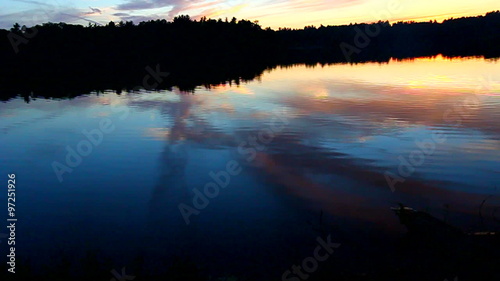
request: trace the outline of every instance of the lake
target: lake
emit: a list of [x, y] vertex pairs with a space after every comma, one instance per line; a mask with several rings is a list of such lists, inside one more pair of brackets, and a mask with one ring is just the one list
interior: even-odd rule
[[[428, 253], [414, 253], [415, 248], [403, 247], [407, 231], [391, 208], [402, 204], [428, 213], [466, 232], [499, 230], [500, 213], [495, 212], [500, 205], [500, 65], [498, 60], [471, 57], [450, 59], [439, 56], [381, 63], [282, 66], [267, 70], [252, 81], [196, 88], [194, 92], [173, 91], [93, 92], [71, 99], [13, 99], [0, 103], [0, 174], [7, 184], [7, 174], [16, 174], [16, 255], [19, 262], [31, 263], [34, 271], [49, 271], [63, 266], [63, 258], [72, 261], [71, 271], [80, 272], [83, 257], [93, 255], [97, 259], [110, 260], [108, 270], [125, 267], [140, 280], [141, 273], [131, 265], [138, 256], [144, 260], [144, 272], [160, 272], [177, 261], [193, 263], [201, 271], [215, 278], [235, 276], [243, 280], [285, 280], [286, 271], [313, 254], [319, 238], [340, 244], [310, 277], [317, 278], [326, 272], [343, 276], [377, 276], [396, 267], [407, 274], [412, 266], [426, 259], [424, 268], [435, 268]], [[475, 270], [450, 261], [451, 266], [441, 267], [426, 281], [470, 274]], [[6, 201], [6, 191], [0, 197]]]

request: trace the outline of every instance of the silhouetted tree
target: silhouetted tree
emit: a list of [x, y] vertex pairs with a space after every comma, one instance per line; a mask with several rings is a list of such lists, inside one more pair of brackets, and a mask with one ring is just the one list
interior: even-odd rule
[[[28, 37], [17, 22], [10, 30], [0, 30], [0, 97], [5, 99], [21, 91], [23, 95], [58, 92], [56, 96], [75, 95], [94, 89], [118, 88], [129, 85], [130, 81], [142, 80], [145, 66], [162, 65], [162, 69], [171, 73], [164, 87], [179, 86], [189, 90], [199, 85], [207, 85], [219, 83], [243, 76], [250, 78], [260, 74], [265, 68], [281, 64], [306, 63], [313, 64], [346, 61], [345, 51], [340, 46], [351, 46], [350, 61], [388, 61], [391, 57], [400, 58], [441, 54], [447, 56], [470, 55], [482, 55], [493, 57], [500, 55], [500, 11], [492, 11], [483, 16], [449, 19], [442, 22], [399, 22], [391, 25], [388, 21], [379, 21], [375, 23], [334, 26], [308, 26], [302, 29], [280, 28], [276, 30], [262, 28], [257, 21], [241, 20], [233, 18], [229, 21], [202, 18], [196, 21], [185, 15], [177, 16], [172, 21], [152, 20], [135, 24], [131, 21], [110, 22], [104, 26], [91, 24], [87, 27], [62, 23], [46, 23], [32, 27], [37, 30], [36, 35]], [[366, 46], [357, 46], [355, 40], [361, 33], [368, 38]], [[19, 53], [14, 52], [13, 46], [17, 46]], [[77, 88], [75, 92], [68, 90]]]

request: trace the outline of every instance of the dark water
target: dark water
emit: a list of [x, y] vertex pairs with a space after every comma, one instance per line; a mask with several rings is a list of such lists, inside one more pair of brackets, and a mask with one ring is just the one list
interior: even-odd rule
[[[500, 205], [500, 66], [498, 62], [475, 58], [446, 60], [440, 57], [382, 64], [337, 65], [312, 67], [298, 66], [272, 70], [253, 81], [238, 86], [222, 85], [209, 90], [200, 87], [194, 94], [175, 91], [89, 94], [69, 100], [36, 99], [27, 104], [22, 98], [0, 103], [0, 175], [7, 181], [7, 173], [15, 173], [17, 178], [18, 258], [30, 260], [34, 268], [56, 267], [61, 256], [78, 261], [90, 250], [110, 259], [116, 268], [127, 266], [138, 254], [146, 257], [146, 270], [158, 270], [178, 258], [188, 258], [215, 277], [235, 275], [264, 280], [280, 280], [284, 272], [314, 253], [317, 237], [330, 237], [341, 245], [328, 261], [337, 272], [359, 276], [381, 271], [390, 271], [401, 258], [411, 256], [398, 246], [407, 231], [390, 209], [400, 203], [425, 211], [466, 231], [499, 230], [496, 208]], [[193, 207], [194, 188], [203, 192], [205, 185], [215, 182], [212, 172], [228, 183], [225, 188], [217, 187], [218, 194], [197, 202], [205, 206], [189, 217], [189, 225], [180, 213], [179, 205]], [[458, 274], [463, 267], [446, 268], [446, 274]], [[386, 175], [400, 180], [391, 188]], [[68, 151], [84, 155], [71, 158], [67, 162]], [[477, 214], [484, 199], [483, 210], [482, 218]], [[2, 243], [2, 256], [7, 251]], [[409, 263], [421, 262], [410, 258]], [[437, 281], [446, 276], [435, 276]]]

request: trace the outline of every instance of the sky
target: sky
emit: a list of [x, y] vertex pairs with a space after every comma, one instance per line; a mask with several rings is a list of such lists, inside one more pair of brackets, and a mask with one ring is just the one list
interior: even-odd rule
[[276, 29], [280, 27], [301, 28], [305, 26], [336, 25], [387, 20], [394, 22], [404, 20], [427, 21], [433, 19], [440, 21], [450, 17], [473, 16], [500, 9], [499, 0], [340, 0], [188, 0], [46, 0], [0, 0], [0, 28], [10, 28], [16, 22], [29, 26], [47, 22], [62, 22], [87, 25], [91, 22], [97, 24], [106, 24], [110, 21], [132, 21], [136, 23], [147, 20], [156, 19], [165, 19], [169, 20], [178, 15], [189, 15], [194, 19], [198, 19], [204, 16], [211, 18], [229, 18], [248, 19], [254, 21], [258, 20], [263, 27], [269, 27]]

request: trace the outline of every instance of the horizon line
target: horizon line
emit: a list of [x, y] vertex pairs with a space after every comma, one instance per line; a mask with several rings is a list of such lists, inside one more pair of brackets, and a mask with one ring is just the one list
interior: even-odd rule
[[[106, 26], [112, 22], [116, 24], [121, 22], [125, 23], [132, 22], [134, 26], [138, 26], [140, 23], [144, 23], [164, 20], [171, 23], [176, 18], [184, 16], [188, 16], [192, 22], [200, 22], [202, 18], [209, 20], [213, 20], [217, 21], [221, 20], [224, 22], [229, 21], [234, 18], [238, 21], [249, 21], [258, 24], [263, 29], [270, 29], [276, 31], [283, 29], [294, 30], [303, 30], [307, 28], [336, 27], [355, 25], [372, 24], [376, 24], [380, 22], [389, 22], [392, 26], [396, 23], [408, 23], [413, 24], [435, 22], [441, 25], [444, 21], [468, 18], [476, 18], [483, 17], [491, 13], [500, 13], [500, 10], [491, 10], [480, 14], [465, 16], [455, 17], [451, 16], [459, 14], [450, 14], [451, 17], [444, 18], [445, 15], [440, 19], [429, 16], [425, 16], [409, 19], [402, 19], [388, 20], [390, 19], [376, 21], [356, 22], [352, 22], [343, 24], [325, 25], [323, 23], [306, 25], [300, 28], [284, 27], [273, 28], [271, 27], [263, 27], [258, 19], [248, 19], [232, 17], [216, 18], [212, 18], [204, 16], [198, 18], [194, 18], [186, 14], [179, 14], [169, 21], [165, 18], [149, 19], [151, 20], [141, 21], [136, 23], [132, 21], [111, 21], [103, 23], [94, 20], [90, 20], [80, 17], [79, 18], [95, 25]], [[41, 26], [48, 23], [57, 24], [62, 24], [77, 26], [87, 27], [89, 26], [78, 23], [54, 22], [47, 22], [41, 23], [27, 27], [28, 28], [35, 26]], [[13, 22], [11, 29], [16, 24], [23, 26], [25, 26], [17, 22]], [[0, 28], [2, 30], [10, 31], [10, 28]]]

